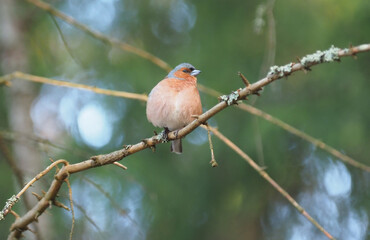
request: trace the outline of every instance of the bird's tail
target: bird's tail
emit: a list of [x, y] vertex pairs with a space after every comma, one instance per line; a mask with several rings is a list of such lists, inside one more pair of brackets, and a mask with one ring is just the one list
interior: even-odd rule
[[179, 139], [177, 139], [171, 142], [171, 152], [178, 153], [176, 154], [181, 154], [182, 152], [182, 145], [181, 138]]

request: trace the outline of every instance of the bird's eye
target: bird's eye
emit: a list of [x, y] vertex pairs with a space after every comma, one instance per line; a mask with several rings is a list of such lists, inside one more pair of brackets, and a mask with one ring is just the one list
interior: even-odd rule
[[190, 70], [188, 69], [184, 69], [183, 72], [186, 73], [190, 73]]

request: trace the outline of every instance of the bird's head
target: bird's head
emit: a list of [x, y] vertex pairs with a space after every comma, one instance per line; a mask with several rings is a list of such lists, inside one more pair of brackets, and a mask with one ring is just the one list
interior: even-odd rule
[[172, 70], [167, 76], [167, 78], [176, 78], [182, 80], [191, 80], [196, 81], [196, 76], [201, 73], [201, 71], [196, 69], [195, 68], [194, 66], [188, 63], [181, 63]]

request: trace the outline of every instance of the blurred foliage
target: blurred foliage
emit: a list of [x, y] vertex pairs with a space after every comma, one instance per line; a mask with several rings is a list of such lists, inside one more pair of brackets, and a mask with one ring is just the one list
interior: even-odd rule
[[[193, 132], [184, 142], [184, 153], [180, 155], [170, 154], [168, 144], [158, 145], [156, 153], [146, 150], [123, 159], [128, 171], [110, 165], [71, 175], [74, 199], [99, 226], [100, 233], [78, 208], [75, 239], [136, 239], [292, 239], [291, 226], [298, 218], [294, 208], [288, 205], [291, 220], [268, 225], [275, 205], [287, 205], [285, 200], [235, 153], [217, 139], [213, 140], [218, 168], [210, 168], [210, 152], [206, 140], [199, 145], [188, 142], [189, 138], [197, 139]], [[58, 9], [95, 29], [152, 53], [174, 66], [182, 62], [189, 62], [203, 71], [198, 78], [198, 82], [225, 94], [243, 85], [236, 73], [241, 70], [251, 82], [257, 81], [264, 55], [273, 50], [266, 48], [268, 25], [259, 36], [252, 29], [259, 1], [198, 1], [166, 0], [138, 1], [134, 0], [112, 1], [115, 13], [108, 27], [98, 27], [84, 15], [88, 5], [100, 1], [52, 1], [50, 2]], [[357, 61], [348, 57], [337, 63], [316, 66], [307, 74], [300, 72], [267, 86], [260, 97], [251, 97], [250, 101], [257, 107], [277, 117], [366, 164], [370, 165], [370, 122], [369, 99], [370, 53], [359, 54]], [[132, 54], [110, 47], [56, 18], [71, 51], [67, 50], [50, 15], [22, 1], [17, 1], [19, 19], [28, 19], [23, 26], [30, 67], [29, 73], [97, 86], [104, 88], [140, 93], [149, 93], [153, 86], [167, 74], [150, 62]], [[285, 64], [305, 55], [332, 46], [343, 47], [369, 42], [370, 36], [368, 29], [370, 1], [289, 1], [276, 1], [273, 11], [276, 23], [276, 65]], [[229, 108], [214, 117], [210, 122], [258, 162], [256, 139], [260, 136], [262, 140], [264, 161], [269, 174], [294, 197], [307, 190], [318, 189], [319, 176], [306, 174], [307, 162], [313, 156], [319, 160], [319, 165], [323, 168], [336, 159], [327, 153], [263, 120], [234, 108]], [[98, 102], [112, 113], [124, 111], [122, 119], [114, 123], [112, 140], [102, 148], [91, 148], [67, 128], [58, 138], [51, 141], [68, 149], [43, 148], [45, 166], [49, 156], [55, 159], [63, 158], [73, 163], [87, 159], [92, 155], [111, 152], [124, 144], [132, 144], [152, 135], [154, 128], [145, 118], [145, 104], [137, 101], [91, 95], [89, 101]], [[352, 178], [352, 192], [347, 198], [353, 205], [354, 211], [370, 212], [369, 174], [347, 166]], [[47, 214], [53, 215], [55, 239], [67, 239], [71, 222], [70, 213], [53, 207]], [[0, 204], [18, 190], [13, 181], [9, 167], [0, 155]], [[4, 130], [8, 129], [6, 87], [0, 87], [0, 127]], [[84, 175], [104, 188], [124, 211], [120, 211], [92, 185], [83, 180]], [[9, 215], [5, 221], [0, 222], [0, 238], [5, 240], [13, 217]], [[204, 111], [217, 103], [217, 99], [201, 93]], [[67, 189], [64, 185], [60, 199], [68, 206]], [[104, 21], [106, 8], [99, 8], [100, 13], [93, 17]], [[329, 224], [324, 225], [335, 236], [344, 236]], [[313, 215], [320, 222], [325, 222], [322, 215]], [[311, 228], [318, 240], [324, 237]], [[199, 137], [204, 137], [205, 132], [199, 129]], [[339, 212], [347, 211], [338, 205]]]

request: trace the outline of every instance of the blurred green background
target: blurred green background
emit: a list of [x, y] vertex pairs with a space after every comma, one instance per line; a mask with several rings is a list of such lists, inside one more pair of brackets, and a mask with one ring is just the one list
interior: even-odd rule
[[[199, 129], [186, 137], [183, 143], [184, 152], [181, 156], [170, 153], [168, 144], [158, 145], [155, 153], [147, 149], [122, 160], [129, 170], [125, 171], [115, 166], [106, 166], [74, 174], [70, 177], [76, 214], [75, 239], [325, 239], [324, 235], [316, 229], [303, 217], [274, 189], [235, 153], [213, 136], [213, 141], [218, 168], [210, 168], [210, 154], [206, 131]], [[197, 82], [226, 94], [244, 85], [236, 73], [241, 70], [252, 83], [266, 75], [269, 65], [283, 65], [307, 54], [326, 49], [333, 45], [341, 48], [369, 42], [370, 1], [317, 1], [244, 1], [238, 0], [220, 1], [158, 0], [143, 1], [131, 0], [60, 0], [48, 2], [59, 10], [94, 29], [152, 53], [173, 66], [183, 62], [189, 62], [202, 71]], [[49, 164], [49, 159], [64, 159], [74, 164], [97, 154], [110, 153], [125, 144], [134, 144], [158, 131], [146, 119], [144, 102], [100, 95], [80, 90], [14, 80], [12, 87], [0, 86], [0, 204], [20, 190], [12, 169], [5, 159], [6, 155], [12, 157], [22, 172], [23, 182], [28, 181]], [[370, 174], [344, 164], [333, 156], [268, 122], [232, 106], [208, 121], [233, 141], [258, 163], [267, 167], [267, 172], [302, 205], [326, 230], [339, 239], [369, 239]], [[57, 18], [57, 26], [48, 13], [22, 0], [12, 1], [6, 0], [1, 4], [0, 45], [1, 76], [17, 70], [36, 75], [110, 89], [146, 94], [166, 75], [165, 71], [147, 60], [107, 45]], [[370, 53], [362, 53], [356, 59], [342, 58], [341, 63], [323, 64], [315, 67], [307, 74], [300, 72], [265, 87], [261, 97], [251, 97], [247, 102], [321, 140], [362, 163], [370, 165], [370, 122], [369, 99]], [[40, 239], [68, 239], [71, 223], [71, 213], [52, 206], [40, 219], [47, 218], [46, 225], [40, 224]], [[24, 159], [32, 168], [18, 162], [17, 152], [22, 150], [19, 145], [28, 146], [28, 150], [39, 157], [34, 160]], [[29, 189], [41, 195], [53, 179], [51, 173]], [[14, 217], [10, 215], [0, 222], [0, 239], [6, 239]], [[201, 93], [204, 111], [216, 104], [218, 99]], [[58, 200], [69, 206], [68, 189], [64, 184]], [[13, 208], [18, 214], [24, 213], [24, 205], [22, 201]], [[31, 125], [24, 131], [16, 126], [26, 126], [27, 116]], [[39, 141], [46, 138], [52, 145]]]

